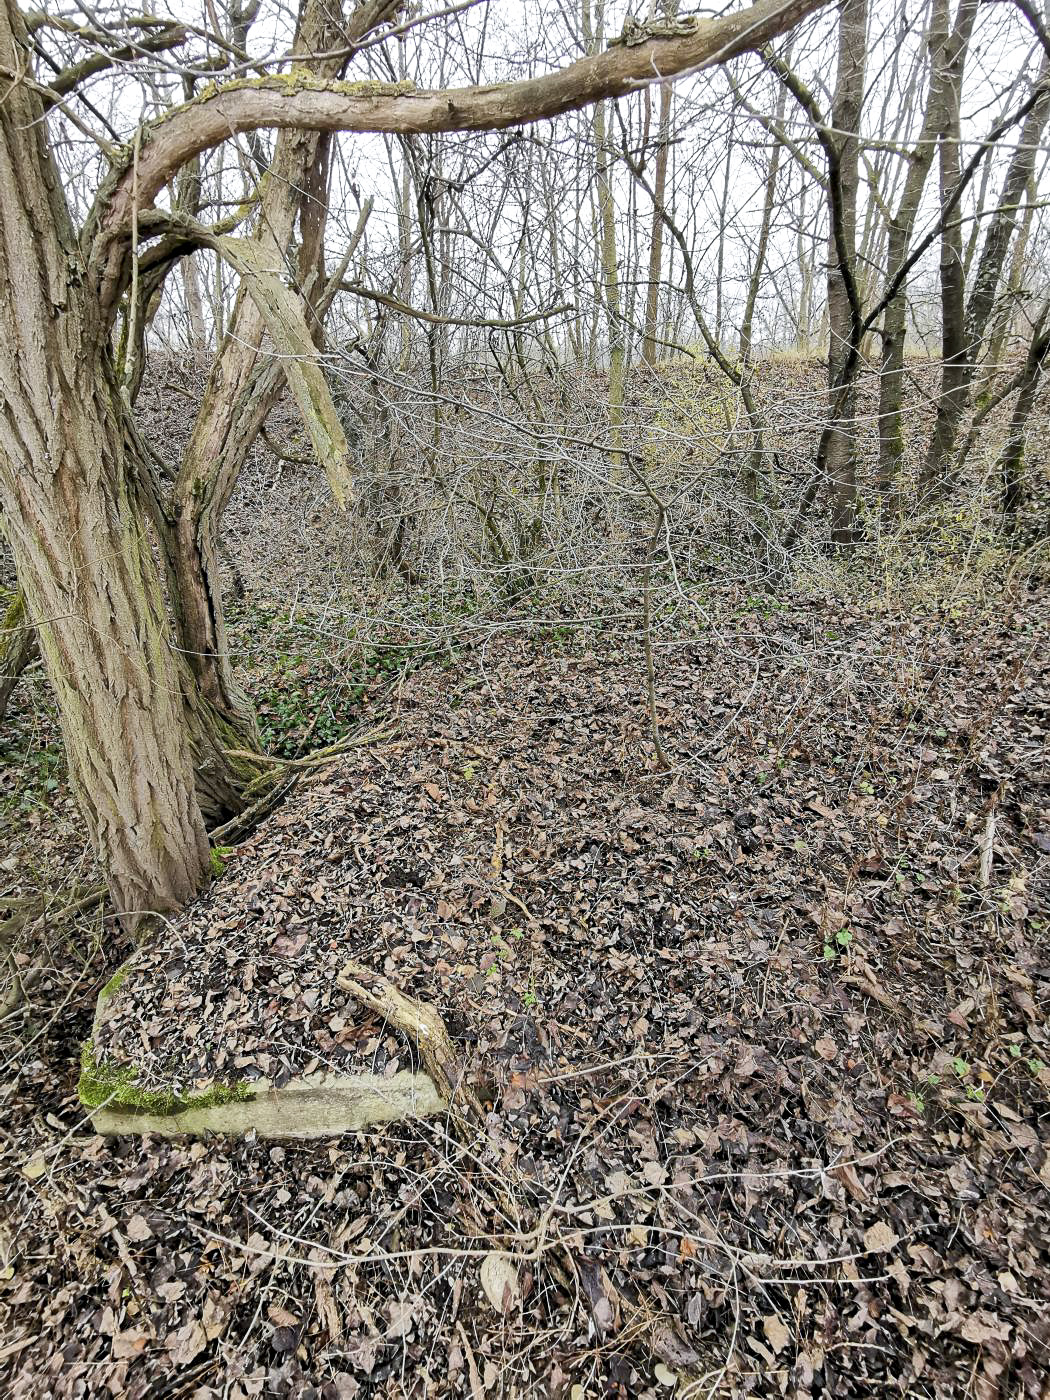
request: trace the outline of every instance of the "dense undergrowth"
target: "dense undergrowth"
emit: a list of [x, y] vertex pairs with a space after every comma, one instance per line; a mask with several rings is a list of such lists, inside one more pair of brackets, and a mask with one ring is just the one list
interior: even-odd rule
[[[246, 592], [229, 610], [230, 647], [272, 755], [295, 759], [371, 726], [386, 737], [294, 794], [246, 844], [216, 853], [215, 882], [157, 943], [156, 996], [188, 996], [108, 1032], [101, 1079], [91, 1042], [98, 993], [131, 950], [105, 907], [66, 918], [73, 891], [99, 879], [67, 783], [55, 715], [38, 667], [22, 679], [0, 742], [1, 918], [37, 898], [43, 908], [5, 951], [3, 1157], [9, 1189], [0, 1239], [1, 1361], [12, 1395], [362, 1396], [509, 1393], [562, 1396], [905, 1395], [1039, 1400], [1046, 1370], [1047, 992], [1047, 558], [1035, 510], [1009, 535], [979, 480], [934, 513], [884, 532], [872, 513], [867, 544], [845, 557], [820, 548], [818, 521], [786, 562], [723, 515], [739, 504], [719, 394], [683, 375], [652, 426], [672, 455], [650, 451], [651, 482], [689, 467], [681, 433], [724, 436], [699, 454], [710, 480], [649, 550], [647, 499], [561, 501], [526, 561], [478, 556], [477, 510], [418, 516], [422, 581], [363, 566], [361, 520], [327, 513], [316, 476], [255, 461], [230, 512], [230, 547]], [[96, 1139], [76, 1093], [86, 1068], [98, 1097], [165, 1093], [150, 1056], [162, 1044], [191, 1101], [197, 1062], [220, 1046], [231, 1080], [361, 1053], [394, 1070], [405, 1048], [316, 979], [348, 949], [441, 1006], [490, 1115], [487, 1141], [463, 1145], [442, 1121], [313, 1146]], [[478, 1264], [495, 1250], [520, 1259], [509, 1308], [494, 1307], [478, 1281]], [[791, 490], [804, 482], [803, 415], [776, 440]], [[800, 402], [812, 391], [813, 366], [779, 365]], [[239, 1009], [220, 1025], [225, 993], [237, 986]], [[658, 764], [654, 720], [672, 769]]]

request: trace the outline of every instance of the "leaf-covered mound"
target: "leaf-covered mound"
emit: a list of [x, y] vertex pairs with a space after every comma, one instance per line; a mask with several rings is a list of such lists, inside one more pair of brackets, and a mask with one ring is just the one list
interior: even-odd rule
[[[355, 1062], [404, 1068], [414, 1049], [344, 998], [332, 978], [350, 956], [440, 1008], [488, 1111], [485, 1138], [457, 1145], [442, 1122], [414, 1124], [321, 1147], [144, 1145], [110, 1159], [105, 1238], [162, 1286], [163, 1303], [129, 1308], [117, 1291], [93, 1329], [76, 1321], [83, 1285], [68, 1280], [52, 1305], [66, 1349], [33, 1359], [27, 1375], [58, 1393], [103, 1362], [112, 1386], [145, 1395], [168, 1354], [220, 1385], [240, 1366], [239, 1394], [399, 1395], [425, 1370], [424, 1394], [468, 1394], [513, 1379], [522, 1394], [568, 1394], [574, 1384], [646, 1396], [697, 1380], [740, 1393], [863, 1396], [890, 1385], [921, 1395], [1038, 1394], [1047, 1365], [1047, 1090], [1047, 649], [1045, 613], [1033, 604], [989, 619], [878, 621], [843, 611], [752, 608], [657, 654], [657, 711], [673, 771], [653, 768], [642, 662], [601, 639], [559, 655], [504, 640], [448, 670], [426, 666], [406, 680], [398, 701], [399, 738], [349, 753], [241, 845], [209, 893], [134, 965], [137, 1013], [107, 1016], [96, 1047], [116, 1061], [180, 1066], [187, 1090], [221, 1072], [251, 1080]], [[487, 1290], [478, 1268], [494, 1253], [511, 1258], [518, 1282]], [[114, 1149], [90, 1147], [82, 1172]]]

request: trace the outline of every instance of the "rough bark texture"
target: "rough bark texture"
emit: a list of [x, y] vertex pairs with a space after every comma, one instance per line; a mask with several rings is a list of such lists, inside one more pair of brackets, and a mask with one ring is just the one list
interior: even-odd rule
[[[58, 703], [69, 770], [95, 846], [102, 850], [117, 907], [128, 912], [178, 906], [197, 890], [208, 864], [208, 844], [196, 795], [177, 666], [169, 646], [162, 591], [137, 493], [122, 400], [111, 368], [107, 333], [84, 290], [79, 254], [55, 170], [46, 151], [40, 98], [25, 84], [14, 84], [0, 106], [0, 272], [8, 320], [0, 345], [0, 492], [16, 570]], [[0, 11], [0, 64], [20, 72], [29, 65], [20, 18], [6, 3]]]

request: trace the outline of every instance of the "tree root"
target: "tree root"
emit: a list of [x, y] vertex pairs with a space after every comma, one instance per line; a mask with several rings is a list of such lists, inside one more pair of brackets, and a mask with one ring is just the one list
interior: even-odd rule
[[393, 738], [400, 730], [396, 723], [381, 725], [374, 729], [354, 734], [345, 739], [314, 751], [302, 758], [291, 758], [237, 749], [224, 749], [226, 757], [250, 760], [256, 763], [291, 769], [312, 769], [329, 762], [334, 758], [355, 748]]
[[472, 1089], [465, 1082], [463, 1068], [441, 1016], [434, 1008], [402, 993], [387, 979], [356, 962], [348, 962], [336, 978], [336, 985], [351, 994], [369, 1008], [384, 1016], [392, 1025], [412, 1040], [426, 1069], [440, 1094], [446, 1101], [456, 1129], [465, 1141], [472, 1141], [484, 1127], [485, 1113]]
[[235, 845], [241, 840], [289, 794], [297, 781], [293, 778], [280, 783], [272, 775], [266, 774], [271, 784], [261, 797], [234, 817], [220, 826], [209, 831], [209, 841], [213, 847], [221, 845]]

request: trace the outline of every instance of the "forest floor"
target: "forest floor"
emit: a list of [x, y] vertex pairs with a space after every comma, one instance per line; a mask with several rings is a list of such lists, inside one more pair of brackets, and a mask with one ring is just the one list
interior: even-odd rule
[[[332, 987], [331, 974], [351, 955], [441, 1009], [488, 1117], [471, 1143], [438, 1118], [315, 1144], [95, 1137], [75, 1096], [79, 1060], [100, 985], [128, 951], [102, 913], [20, 952], [28, 999], [4, 1019], [3, 1143], [6, 1218], [0, 1238], [0, 1361], [5, 1395], [34, 1396], [568, 1396], [1045, 1396], [1050, 1363], [1050, 956], [1050, 756], [1050, 621], [1045, 588], [1022, 583], [951, 611], [706, 594], [656, 647], [656, 709], [670, 770], [656, 767], [641, 654], [611, 634], [556, 627], [529, 639], [497, 634], [384, 679], [383, 655], [343, 669], [330, 644], [286, 637], [282, 664], [256, 696], [289, 753], [354, 721], [381, 734], [313, 777], [227, 858], [225, 872], [136, 964], [143, 1014], [110, 1027], [108, 1052], [179, 1068], [186, 1082], [362, 1060], [390, 1074], [413, 1050]], [[30, 677], [5, 740], [6, 889], [91, 877], [56, 747], [45, 694]], [[246, 608], [237, 633], [248, 650], [259, 615]], [[267, 612], [271, 635], [296, 624]]]

